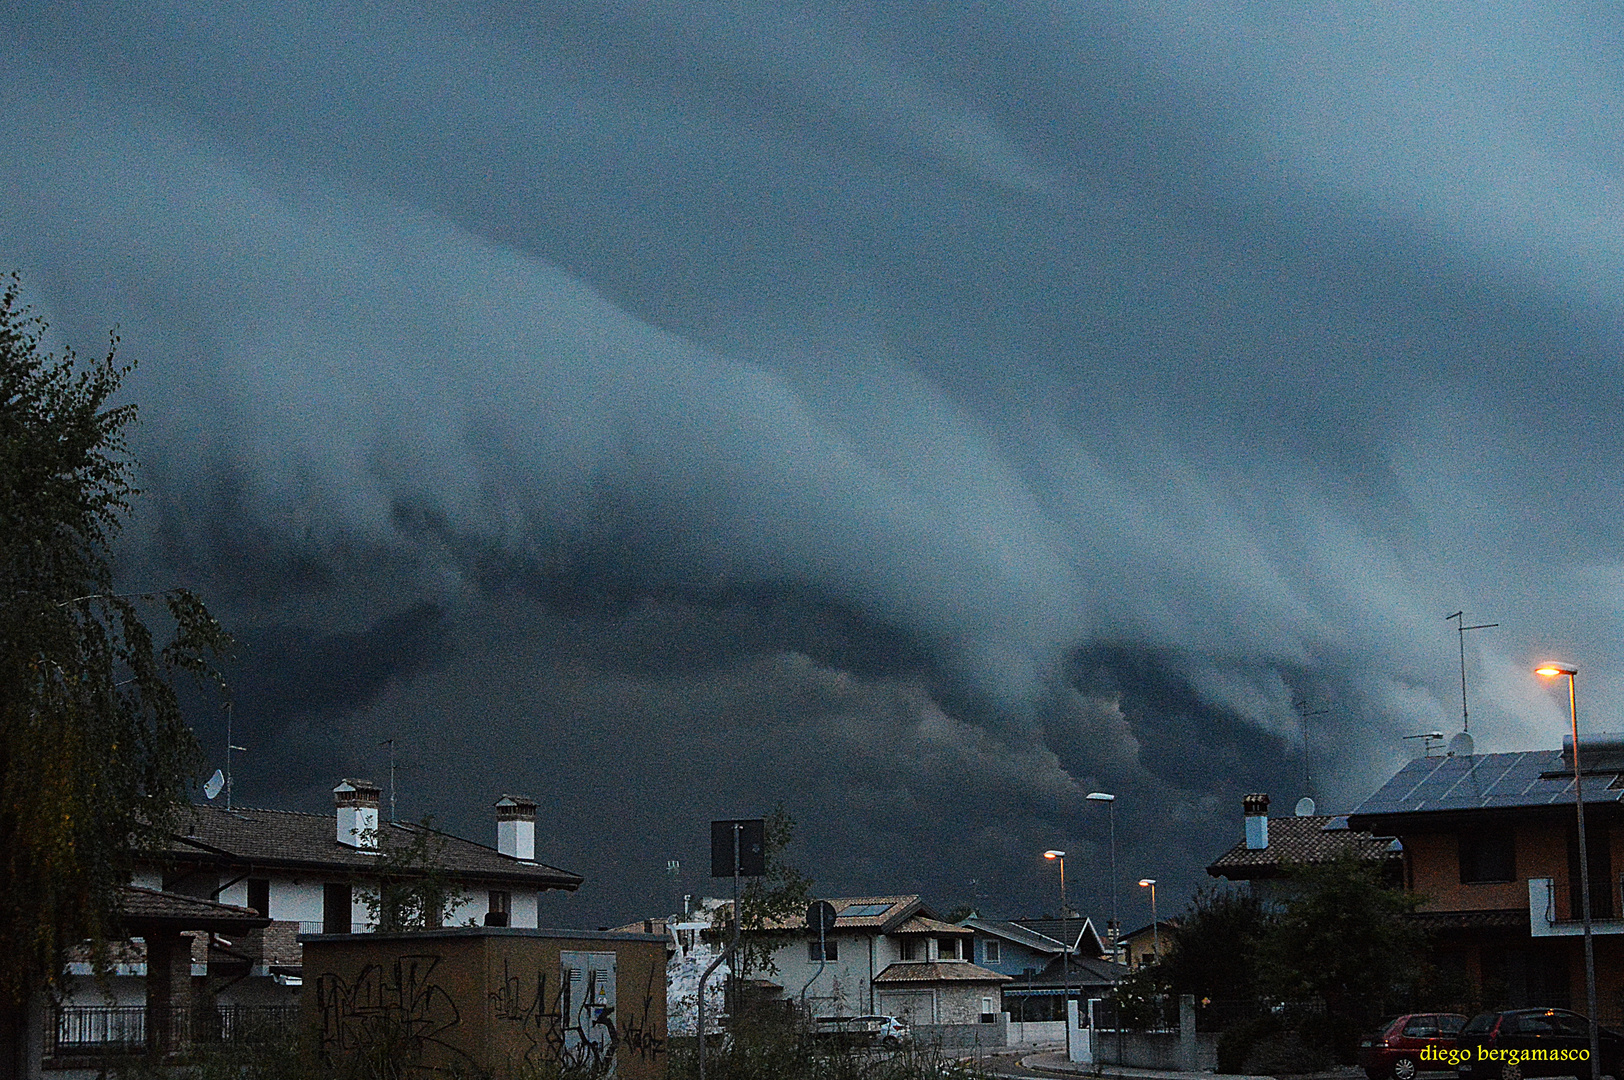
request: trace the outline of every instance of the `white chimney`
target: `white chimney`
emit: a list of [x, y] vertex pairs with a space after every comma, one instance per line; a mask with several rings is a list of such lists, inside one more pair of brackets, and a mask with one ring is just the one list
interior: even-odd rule
[[369, 780], [345, 779], [333, 789], [335, 797], [337, 838], [338, 842], [357, 849], [376, 850], [378, 846], [379, 813], [381, 790]]
[[528, 797], [504, 794], [495, 805], [497, 825], [497, 848], [500, 854], [526, 862], [533, 862], [535, 858], [535, 828], [536, 802]]
[[1245, 847], [1250, 850], [1261, 850], [1268, 848], [1268, 820], [1269, 796], [1265, 794], [1248, 794], [1243, 797], [1244, 829]]

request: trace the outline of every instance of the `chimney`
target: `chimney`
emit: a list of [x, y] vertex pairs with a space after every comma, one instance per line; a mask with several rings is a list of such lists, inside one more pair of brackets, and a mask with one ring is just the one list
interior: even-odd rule
[[1260, 850], [1268, 848], [1268, 819], [1269, 795], [1261, 794], [1247, 794], [1243, 798], [1244, 828], [1245, 847], [1250, 850]]
[[526, 862], [533, 862], [535, 858], [535, 832], [536, 802], [528, 797], [504, 794], [495, 805], [497, 825], [497, 848], [500, 854]]
[[344, 779], [333, 790], [335, 797], [337, 838], [338, 842], [357, 849], [376, 851], [378, 846], [379, 811], [381, 791], [378, 786], [367, 780], [357, 779]]

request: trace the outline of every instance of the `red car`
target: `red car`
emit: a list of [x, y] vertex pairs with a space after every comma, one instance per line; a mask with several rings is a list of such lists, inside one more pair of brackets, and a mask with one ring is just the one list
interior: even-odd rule
[[[1413, 1080], [1421, 1071], [1451, 1071], [1454, 1065], [1446, 1053], [1455, 1046], [1456, 1037], [1467, 1022], [1467, 1016], [1451, 1013], [1422, 1013], [1402, 1015], [1385, 1022], [1377, 1031], [1362, 1040], [1357, 1061], [1371, 1080]], [[1431, 1052], [1421, 1053], [1430, 1046]]]

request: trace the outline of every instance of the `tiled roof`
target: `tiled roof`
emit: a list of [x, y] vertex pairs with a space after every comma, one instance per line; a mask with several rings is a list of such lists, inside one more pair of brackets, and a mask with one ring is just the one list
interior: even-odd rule
[[1242, 840], [1207, 868], [1209, 875], [1237, 880], [1276, 876], [1283, 864], [1311, 864], [1328, 862], [1347, 854], [1373, 863], [1397, 854], [1390, 850], [1392, 839], [1348, 828], [1346, 816], [1317, 815], [1271, 818], [1268, 822], [1268, 847], [1250, 850]]
[[1004, 975], [965, 961], [947, 962], [905, 962], [892, 963], [873, 978], [873, 984], [964, 982], [987, 983], [999, 983], [1012, 981], [1010, 976]]
[[916, 913], [889, 932], [893, 934], [940, 934], [973, 935], [973, 929], [949, 923]]
[[1413, 912], [1407, 918], [1427, 931], [1503, 929], [1521, 931], [1526, 935], [1529, 928], [1529, 917], [1526, 909], [1492, 909], [1480, 910], [1432, 912]]
[[978, 931], [996, 936], [1019, 944], [1038, 952], [1057, 954], [1065, 948], [1060, 942], [1055, 940], [1015, 922], [973, 917], [965, 920], [964, 925]]
[[[292, 868], [365, 874], [377, 866], [378, 856], [337, 841], [335, 816], [274, 810], [193, 806], [181, 811], [171, 844], [160, 855], [171, 860], [244, 866]], [[581, 876], [545, 864], [521, 862], [486, 846], [429, 829], [440, 846], [437, 857], [447, 871], [466, 881], [527, 885], [533, 888], [575, 890], [582, 882]], [[419, 824], [381, 823], [378, 830], [379, 846], [386, 850], [400, 850], [425, 831]]]
[[[1424, 757], [1412, 761], [1355, 810], [1350, 817], [1358, 818], [1427, 812], [1538, 807], [1574, 804], [1571, 758], [1566, 758], [1560, 750], [1512, 753]], [[1624, 796], [1618, 769], [1588, 770], [1583, 789], [1586, 804], [1618, 803]]]
[[1096, 948], [1098, 955], [1106, 952], [1090, 919], [1073, 917], [1065, 920], [1054, 918], [1027, 918], [1011, 920], [1013, 924], [1058, 943], [1070, 936], [1072, 940], [1072, 947], [1075, 952], [1083, 953]]
[[132, 886], [125, 886], [120, 889], [120, 912], [123, 925], [134, 934], [139, 934], [142, 927], [166, 926], [176, 929], [239, 931], [265, 926], [271, 921], [251, 909], [173, 893]]
[[1012, 989], [1030, 985], [1034, 989], [1050, 987], [1089, 985], [1110, 985], [1129, 975], [1129, 967], [1107, 960], [1073, 955], [1069, 968], [1069, 974], [1062, 968], [1062, 957], [1056, 956], [1030, 980], [1022, 977], [1010, 985]]
[[[921, 909], [921, 900], [917, 894], [891, 896], [830, 898], [826, 901], [835, 907], [837, 913], [835, 930], [875, 929], [888, 934]], [[764, 929], [777, 930], [805, 930], [807, 926], [804, 909], [768, 924]], [[853, 909], [874, 909], [874, 914], [850, 916], [843, 913]], [[718, 917], [728, 917], [721, 909]]]

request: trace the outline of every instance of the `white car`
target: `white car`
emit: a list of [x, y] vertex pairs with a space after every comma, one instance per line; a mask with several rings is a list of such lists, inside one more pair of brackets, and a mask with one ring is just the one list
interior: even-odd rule
[[900, 1046], [911, 1039], [908, 1022], [902, 1018], [884, 1015], [866, 1015], [854, 1017], [825, 1017], [816, 1019], [814, 1030], [818, 1036], [835, 1039], [853, 1044], [892, 1047]]

